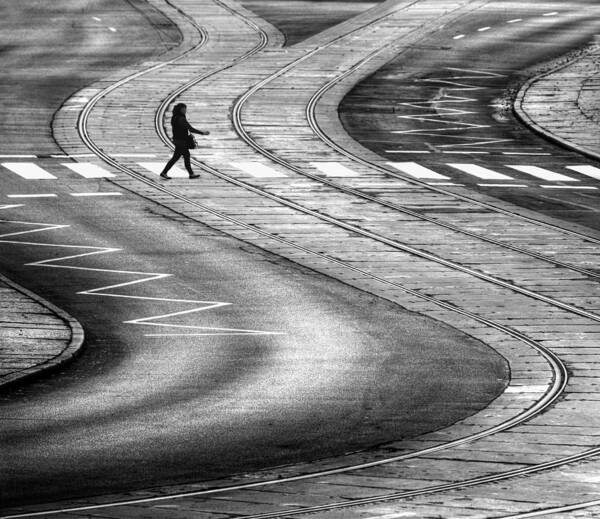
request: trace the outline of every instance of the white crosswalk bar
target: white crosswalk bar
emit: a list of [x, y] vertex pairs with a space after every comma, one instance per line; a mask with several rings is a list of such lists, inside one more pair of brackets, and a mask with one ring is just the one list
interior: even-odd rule
[[448, 165], [454, 168], [474, 176], [481, 179], [488, 180], [513, 180], [513, 178], [509, 176], [505, 175], [484, 167], [474, 164], [448, 163]]
[[77, 173], [85, 178], [91, 179], [96, 178], [105, 178], [114, 177], [115, 175], [111, 173], [99, 166], [91, 163], [62, 163], [62, 165]]
[[0, 164], [15, 173], [21, 177], [28, 180], [47, 179], [56, 179], [56, 177], [35, 164], [30, 162], [5, 162]]
[[508, 165], [506, 166], [516, 170], [536, 177], [544, 180], [551, 181], [563, 181], [576, 182], [579, 180], [542, 168], [537, 166], [515, 165]]
[[437, 173], [429, 169], [414, 162], [387, 162], [387, 164], [415, 178], [420, 179], [432, 179], [447, 180], [451, 178]]
[[286, 177], [286, 175], [276, 170], [258, 162], [246, 161], [248, 162], [232, 162], [231, 165], [236, 168], [243, 171], [248, 174], [256, 178], [269, 178]]
[[[157, 175], [161, 173], [164, 168], [166, 161], [161, 162], [138, 162], [139, 165], [151, 172]], [[170, 177], [179, 178], [177, 177], [186, 178], [189, 176], [187, 172], [175, 165], [169, 170], [168, 174]]]
[[577, 165], [573, 166], [565, 166], [569, 169], [598, 180], [600, 180], [600, 169], [596, 167], [589, 165]]
[[317, 169], [327, 176], [332, 177], [353, 177], [360, 176], [356, 172], [337, 162], [311, 162], [310, 164]]

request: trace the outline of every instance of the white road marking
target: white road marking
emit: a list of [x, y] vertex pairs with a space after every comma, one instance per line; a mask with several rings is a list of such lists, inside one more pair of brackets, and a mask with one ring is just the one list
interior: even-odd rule
[[569, 169], [577, 172], [584, 175], [591, 177], [595, 179], [600, 180], [600, 169], [596, 167], [589, 165], [576, 165], [574, 166], [565, 166]]
[[507, 155], [516, 155], [535, 156], [549, 156], [553, 155], [551, 153], [541, 152], [502, 152], [502, 154]]
[[420, 179], [433, 179], [448, 180], [451, 178], [437, 173], [414, 162], [387, 162], [387, 164], [415, 178]]
[[493, 184], [479, 183], [476, 185], [484, 187], [508, 187], [523, 188], [528, 187], [528, 185], [522, 184]]
[[458, 40], [464, 38], [465, 36], [464, 34], [460, 34], [453, 37], [454, 40]]
[[477, 154], [483, 155], [481, 154], [489, 154], [489, 152], [483, 151], [467, 151], [447, 150], [441, 150], [438, 152], [448, 154], [464, 154], [468, 155]]
[[113, 27], [109, 27], [109, 30], [112, 32], [117, 32], [117, 29]]
[[[164, 168], [166, 161], [162, 162], [138, 162], [139, 165], [157, 175], [161, 173]], [[174, 177], [189, 178], [188, 172], [175, 165], [169, 170], [168, 174], [170, 177]]]
[[250, 175], [256, 178], [277, 178], [286, 177], [286, 175], [274, 169], [259, 162], [246, 161], [242, 162], [232, 162], [231, 165], [236, 168], [241, 170]]
[[464, 184], [449, 182], [429, 182], [426, 184], [430, 185], [449, 186], [460, 186], [464, 185]]
[[45, 193], [43, 194], [8, 194], [7, 197], [10, 198], [44, 198], [55, 197], [59, 196], [57, 194], [49, 193]]
[[387, 150], [384, 152], [392, 154], [397, 153], [402, 154], [429, 154], [432, 152], [428, 150]]
[[99, 166], [91, 163], [62, 163], [62, 165], [70, 169], [85, 178], [91, 179], [94, 178], [102, 178], [115, 177], [115, 175], [111, 173]]
[[542, 168], [537, 166], [515, 165], [507, 165], [507, 167], [511, 168], [516, 170], [536, 177], [544, 180], [553, 181], [567, 181], [576, 182], [579, 180]]
[[76, 197], [86, 197], [107, 196], [120, 196], [123, 194], [120, 192], [79, 192], [77, 193], [70, 193], [71, 196]]
[[337, 162], [310, 162], [311, 166], [312, 166], [318, 169], [327, 176], [332, 177], [355, 177], [360, 176], [356, 172]]
[[56, 177], [35, 164], [30, 162], [6, 162], [0, 164], [15, 173], [21, 177], [28, 180], [35, 179], [56, 179]]
[[72, 154], [68, 155], [60, 154], [53, 154], [49, 156], [52, 158], [92, 158], [97, 157], [97, 155], [90, 153], [86, 153], [84, 154]]
[[489, 30], [492, 28], [489, 26], [485, 26], [487, 27], [483, 27], [476, 30], [479, 32], [484, 32]]
[[542, 188], [551, 189], [567, 189], [588, 190], [595, 190], [599, 189], [597, 187], [589, 186], [570, 186], [550, 185], [541, 185]]
[[0, 158], [37, 158], [37, 156], [35, 155], [30, 155], [26, 154], [22, 155], [16, 154], [8, 154], [4, 155], [0, 155]]
[[511, 24], [516, 23], [523, 21], [521, 18], [516, 18], [518, 19], [513, 19], [506, 22], [507, 23]]
[[102, 21], [101, 18], [97, 17], [93, 17], [93, 19], [99, 22]]
[[[88, 250], [86, 252], [41, 260], [25, 264], [28, 266], [41, 266], [52, 268], [114, 274], [122, 274], [130, 278], [138, 275], [138, 279], [78, 292], [78, 294], [160, 302], [161, 303], [175, 303], [179, 306], [183, 303], [189, 304], [193, 307], [185, 310], [125, 321], [124, 324], [135, 324], [149, 326], [196, 330], [192, 335], [267, 335], [282, 334], [282, 332], [275, 332], [255, 330], [231, 329], [191, 325], [186, 325], [164, 322], [167, 318], [190, 314], [231, 305], [227, 302], [194, 300], [140, 296], [115, 292], [116, 289], [163, 279], [172, 276], [172, 274], [109, 269], [72, 265], [73, 261], [89, 256], [117, 252], [123, 250], [118, 248], [52, 243], [22, 241], [3, 239], [9, 237], [70, 227], [68, 225], [48, 224], [43, 223], [2, 220], [2, 222], [23, 224], [38, 227], [33, 229], [9, 233], [0, 235], [0, 243], [20, 245], [29, 245], [50, 248], [63, 248], [69, 250]], [[67, 261], [71, 264], [62, 264]]]
[[550, 13], [546, 13], [541, 16], [543, 16], [547, 17], [551, 16], [555, 16], [559, 14], [558, 12], [548, 12]]
[[4, 209], [8, 209], [22, 207], [25, 205], [23, 204], [7, 204], [3, 205], [0, 205], [0, 210]]
[[474, 164], [448, 163], [448, 165], [454, 168], [469, 174], [485, 180], [513, 180], [513, 178], [511, 177], [484, 167]]

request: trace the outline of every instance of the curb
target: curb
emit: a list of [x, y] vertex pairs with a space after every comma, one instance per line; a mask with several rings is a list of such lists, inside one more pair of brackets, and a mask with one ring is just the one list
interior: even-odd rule
[[72, 360], [80, 351], [83, 345], [85, 335], [83, 328], [79, 322], [66, 312], [48, 301], [0, 274], [0, 280], [11, 288], [30, 298], [37, 303], [49, 310], [65, 324], [71, 330], [71, 337], [68, 343], [61, 353], [41, 363], [4, 376], [0, 376], [0, 388], [38, 376], [50, 370], [55, 369]]
[[513, 103], [513, 112], [519, 121], [536, 133], [544, 138], [569, 150], [577, 152], [591, 159], [600, 161], [600, 153], [595, 152], [561, 137], [555, 134], [538, 124], [528, 115], [523, 106], [526, 96], [529, 90], [535, 83], [572, 65], [588, 57], [593, 49], [589, 48], [582, 55], [565, 63], [553, 68], [549, 71], [536, 75], [528, 80], [520, 89]]

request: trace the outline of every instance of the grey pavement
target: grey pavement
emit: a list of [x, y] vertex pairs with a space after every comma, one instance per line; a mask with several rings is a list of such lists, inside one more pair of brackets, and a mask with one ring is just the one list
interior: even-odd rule
[[580, 56], [545, 73], [530, 79], [519, 92], [515, 104], [515, 110], [522, 120], [534, 130], [550, 139], [593, 158], [600, 160], [600, 39], [598, 38]]

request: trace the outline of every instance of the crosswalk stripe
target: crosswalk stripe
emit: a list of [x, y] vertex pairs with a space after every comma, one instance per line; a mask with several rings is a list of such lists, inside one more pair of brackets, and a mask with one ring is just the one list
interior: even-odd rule
[[339, 163], [335, 162], [311, 162], [310, 165], [316, 168], [326, 175], [332, 177], [354, 177], [359, 176], [356, 172]]
[[508, 165], [506, 166], [516, 170], [524, 173], [529, 174], [538, 178], [549, 181], [578, 181], [578, 180], [537, 166], [515, 165]]
[[502, 174], [484, 167], [474, 164], [448, 163], [448, 165], [459, 170], [485, 180], [513, 180], [513, 178], [509, 176]]
[[263, 164], [259, 162], [246, 161], [244, 162], [232, 162], [231, 165], [236, 168], [241, 170], [250, 175], [257, 178], [269, 178], [286, 177], [286, 175]]
[[30, 162], [5, 162], [0, 164], [15, 173], [21, 177], [28, 180], [35, 179], [56, 179], [56, 177], [35, 164]]
[[420, 179], [449, 179], [451, 178], [437, 173], [414, 162], [387, 162], [387, 164], [415, 178]]
[[596, 167], [589, 165], [576, 165], [574, 166], [565, 166], [569, 169], [590, 177], [595, 179], [600, 180], [600, 169]]
[[91, 163], [62, 163], [62, 165], [70, 169], [85, 178], [91, 179], [94, 178], [103, 178], [114, 177], [115, 175], [109, 172], [101, 167]]
[[[139, 165], [153, 173], [159, 175], [165, 167], [166, 161], [164, 162], [138, 162]], [[168, 175], [171, 177], [179, 177], [186, 178], [189, 176], [187, 172], [183, 170], [176, 165], [175, 165], [169, 170]]]

